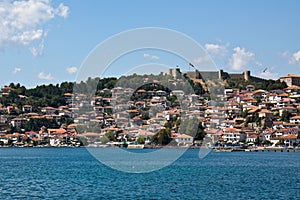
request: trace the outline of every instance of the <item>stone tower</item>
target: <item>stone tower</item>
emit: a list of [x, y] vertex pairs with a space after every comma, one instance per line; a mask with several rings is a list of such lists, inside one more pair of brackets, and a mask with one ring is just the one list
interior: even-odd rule
[[244, 78], [247, 82], [248, 81], [250, 80], [250, 71], [248, 70], [243, 72]]
[[179, 77], [178, 76], [181, 72], [180, 73], [180, 68], [176, 67], [177, 68], [173, 68], [169, 69], [169, 74], [175, 78], [175, 79]]

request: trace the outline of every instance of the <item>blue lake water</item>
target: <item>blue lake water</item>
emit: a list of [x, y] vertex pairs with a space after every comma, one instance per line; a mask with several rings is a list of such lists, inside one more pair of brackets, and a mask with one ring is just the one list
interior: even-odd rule
[[[195, 149], [188, 150], [183, 156], [171, 165], [160, 170], [148, 173], [136, 174], [120, 172], [112, 169], [100, 163], [84, 148], [0, 148], [0, 199], [127, 199], [300, 199], [300, 152], [247, 152], [211, 153], [203, 159], [199, 159], [198, 155], [199, 151]], [[149, 151], [145, 149], [136, 151]]]

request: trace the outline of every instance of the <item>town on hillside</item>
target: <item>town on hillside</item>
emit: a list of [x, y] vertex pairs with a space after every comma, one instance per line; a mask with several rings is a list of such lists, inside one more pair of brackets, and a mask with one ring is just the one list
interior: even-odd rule
[[[170, 69], [169, 73], [157, 75], [132, 75], [128, 77], [96, 79], [89, 78], [86, 82], [76, 83], [65, 82], [58, 85], [39, 86], [35, 88], [27, 89], [19, 84], [12, 83], [1, 88], [0, 99], [0, 147], [25, 147], [46, 146], [57, 147], [64, 146], [77, 147], [81, 146], [100, 147], [114, 146], [140, 148], [148, 147], [153, 148], [167, 145], [175, 147], [195, 147], [208, 146], [215, 149], [237, 147], [242, 149], [261, 148], [287, 148], [298, 149], [300, 145], [300, 136], [299, 132], [300, 120], [300, 75], [289, 74], [276, 81], [272, 80], [266, 80], [251, 76], [249, 71], [238, 74], [231, 74], [221, 71], [211, 73], [195, 71], [191, 72], [182, 72], [178, 69]], [[207, 78], [214, 75], [225, 84], [218, 97], [223, 103], [214, 101], [209, 93], [211, 93]], [[89, 91], [93, 81], [97, 83], [97, 89]], [[203, 138], [211, 138], [211, 143], [203, 144]], [[75, 86], [78, 90], [74, 91]]]

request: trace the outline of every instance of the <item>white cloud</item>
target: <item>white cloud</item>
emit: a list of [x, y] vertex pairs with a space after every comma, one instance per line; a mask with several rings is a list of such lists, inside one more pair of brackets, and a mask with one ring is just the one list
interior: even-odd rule
[[262, 67], [263, 65], [261, 62], [257, 61], [256, 61], [253, 63], [257, 66]]
[[279, 77], [278, 73], [274, 72], [271, 71], [273, 71], [273, 67], [270, 72], [270, 70], [267, 70], [264, 72], [259, 73], [258, 76], [263, 78], [266, 79], [271, 79], [275, 80], [279, 78]]
[[193, 59], [193, 63], [198, 64], [198, 65], [201, 64], [208, 62], [212, 61], [211, 60], [210, 56], [207, 54], [203, 55], [205, 56], [198, 57]]
[[204, 46], [206, 51], [210, 54], [215, 55], [223, 56], [225, 55], [227, 51], [226, 46], [222, 45], [214, 44], [205, 44], [205, 46]]
[[19, 43], [24, 45], [28, 45], [29, 43], [34, 41], [37, 40], [41, 39], [43, 35], [43, 30], [41, 29], [37, 29], [39, 30], [26, 31], [16, 35], [14, 35], [9, 39], [12, 41], [16, 43]]
[[300, 50], [296, 52], [292, 54], [292, 55], [289, 61], [289, 64], [295, 64], [300, 63]]
[[284, 52], [279, 52], [278, 55], [282, 57], [289, 57], [290, 56], [290, 52], [288, 51], [282, 51]]
[[78, 69], [76, 68], [78, 67], [73, 67], [75, 66], [66, 68], [67, 73], [72, 74], [76, 73]]
[[43, 55], [44, 44], [43, 40], [38, 46], [29, 48], [33, 56], [39, 56]]
[[53, 80], [54, 78], [50, 73], [48, 74], [43, 73], [45, 72], [41, 72], [38, 74], [38, 78], [44, 80]]
[[21, 68], [17, 67], [15, 68], [14, 69], [12, 73], [15, 74], [19, 73], [21, 70]]
[[145, 53], [144, 52], [143, 57], [146, 58], [153, 60], [157, 60], [161, 58], [160, 57], [155, 55], [147, 54], [149, 53]]
[[244, 68], [248, 65], [250, 61], [254, 59], [255, 54], [246, 50], [245, 48], [237, 47], [233, 49], [234, 51], [234, 52], [230, 60], [230, 65], [231, 69], [238, 71]]
[[56, 14], [64, 18], [66, 18], [69, 14], [69, 7], [65, 6], [64, 4], [60, 3], [59, 6], [55, 11]]
[[43, 39], [46, 36], [45, 25], [50, 21], [57, 17], [61, 17], [66, 18], [69, 12], [69, 8], [63, 4], [61, 4], [57, 7], [54, 7], [51, 2], [51, 0], [22, 0], [18, 1], [4, 1], [0, 2], [0, 47], [4, 47], [10, 43], [13, 43], [21, 45], [26, 46], [30, 44], [35, 41]]

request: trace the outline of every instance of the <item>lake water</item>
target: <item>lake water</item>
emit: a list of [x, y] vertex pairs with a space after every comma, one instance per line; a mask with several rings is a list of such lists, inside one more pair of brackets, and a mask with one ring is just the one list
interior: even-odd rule
[[[84, 148], [0, 148], [0, 199], [121, 199], [300, 199], [300, 152], [245, 152], [211, 153], [203, 159], [199, 159], [197, 149], [188, 150], [183, 156], [171, 165], [160, 170], [148, 173], [136, 174], [120, 172], [105, 166], [98, 161]], [[145, 149], [136, 151], [144, 152], [149, 151]]]

